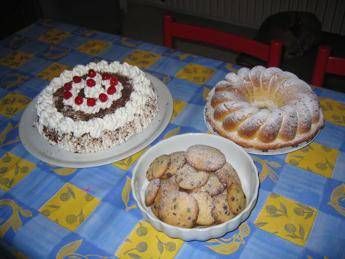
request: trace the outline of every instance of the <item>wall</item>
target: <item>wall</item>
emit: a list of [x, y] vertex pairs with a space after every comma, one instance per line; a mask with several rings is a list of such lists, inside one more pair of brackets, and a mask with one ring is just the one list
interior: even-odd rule
[[179, 12], [216, 20], [246, 27], [258, 29], [265, 18], [270, 15], [282, 11], [305, 11], [314, 13], [322, 23], [324, 31], [345, 35], [345, 0], [257, 0], [126, 0], [129, 2], [144, 3]]

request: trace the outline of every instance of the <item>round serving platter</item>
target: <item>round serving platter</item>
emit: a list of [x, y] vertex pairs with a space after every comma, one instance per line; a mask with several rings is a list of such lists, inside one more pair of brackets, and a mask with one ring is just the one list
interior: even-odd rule
[[19, 125], [19, 136], [25, 148], [33, 155], [43, 161], [56, 166], [75, 168], [81, 168], [92, 167], [111, 163], [125, 158], [130, 156], [144, 148], [154, 141], [163, 131], [169, 123], [173, 110], [173, 99], [166, 85], [159, 79], [149, 74], [147, 74], [157, 95], [158, 105], [159, 110], [157, 115], [150, 124], [150, 125], [141, 132], [129, 138], [126, 142], [100, 152], [84, 154], [70, 152], [52, 145], [40, 135], [34, 124], [34, 120], [36, 113], [36, 108], [37, 97], [31, 102], [25, 110], [21, 118]]

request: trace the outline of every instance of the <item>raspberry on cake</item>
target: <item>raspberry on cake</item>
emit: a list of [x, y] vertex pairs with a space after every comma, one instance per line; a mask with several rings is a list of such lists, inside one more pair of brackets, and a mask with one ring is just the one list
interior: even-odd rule
[[35, 124], [40, 134], [52, 144], [72, 152], [87, 153], [100, 151], [124, 142], [131, 136], [144, 130], [158, 113], [157, 96], [149, 80], [143, 71], [126, 63], [111, 62], [102, 61], [98, 63], [90, 63], [86, 65], [78, 65], [72, 71], [66, 70], [58, 77], [53, 79], [38, 97], [36, 108], [37, 113]]

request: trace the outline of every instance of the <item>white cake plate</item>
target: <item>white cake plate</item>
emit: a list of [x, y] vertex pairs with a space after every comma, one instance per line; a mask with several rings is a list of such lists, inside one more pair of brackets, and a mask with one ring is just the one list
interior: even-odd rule
[[141, 132], [129, 138], [126, 142], [106, 150], [94, 153], [83, 154], [67, 151], [52, 145], [40, 135], [37, 129], [33, 125], [36, 112], [35, 106], [37, 101], [37, 97], [32, 101], [25, 110], [21, 118], [19, 126], [19, 136], [25, 148], [33, 155], [43, 161], [56, 166], [75, 168], [81, 168], [92, 167], [107, 164], [126, 158], [143, 149], [155, 140], [163, 131], [169, 123], [173, 110], [173, 99], [166, 85], [157, 78], [149, 74], [147, 74], [157, 94], [159, 112], [147, 128]]

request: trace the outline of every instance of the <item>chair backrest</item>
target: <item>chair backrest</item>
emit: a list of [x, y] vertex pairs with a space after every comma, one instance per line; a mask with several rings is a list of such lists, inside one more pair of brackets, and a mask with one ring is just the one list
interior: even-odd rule
[[241, 36], [226, 32], [224, 32], [214, 29], [181, 23], [174, 21], [172, 17], [167, 14], [164, 18], [164, 46], [172, 48], [173, 46], [173, 38], [177, 38], [204, 43], [238, 52], [245, 53], [267, 62], [267, 66], [270, 67], [274, 66], [279, 67], [281, 60], [283, 42], [273, 40], [270, 45], [266, 44]]
[[321, 87], [324, 83], [325, 74], [330, 73], [328, 74], [333, 74], [343, 76], [345, 76], [345, 58], [343, 58], [331, 56], [331, 48], [327, 46], [320, 46], [317, 55], [313, 71], [313, 74], [311, 83], [312, 85]]

